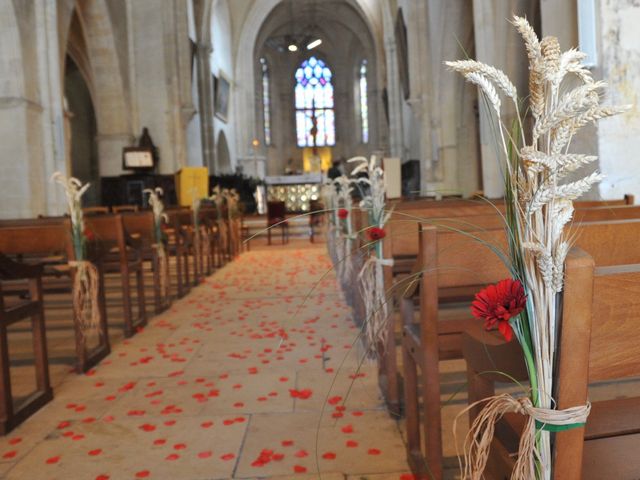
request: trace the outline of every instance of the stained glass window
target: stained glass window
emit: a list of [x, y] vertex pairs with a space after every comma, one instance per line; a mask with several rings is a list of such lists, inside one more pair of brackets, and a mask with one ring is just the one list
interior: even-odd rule
[[260, 59], [262, 70], [262, 89], [263, 111], [264, 136], [265, 144], [267, 146], [271, 145], [270, 113], [270, 82], [268, 66], [267, 62], [265, 58]]
[[331, 82], [332, 72], [324, 61], [312, 56], [301, 64], [295, 73], [296, 84], [295, 89], [296, 124], [297, 142], [298, 147], [314, 147], [313, 129], [314, 121], [317, 129], [315, 141], [315, 146], [335, 146], [335, 135], [334, 90]]
[[367, 60], [363, 60], [360, 67], [359, 82], [361, 127], [362, 143], [368, 143], [369, 139], [368, 109], [367, 84]]

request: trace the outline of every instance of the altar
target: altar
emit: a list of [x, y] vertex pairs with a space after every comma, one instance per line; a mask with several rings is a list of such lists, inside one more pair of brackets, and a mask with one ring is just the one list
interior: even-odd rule
[[264, 179], [267, 186], [267, 197], [269, 201], [284, 201], [286, 206], [287, 212], [310, 212], [310, 202], [319, 200], [320, 194], [320, 190], [323, 179], [323, 174], [318, 172], [296, 175], [268, 176]]

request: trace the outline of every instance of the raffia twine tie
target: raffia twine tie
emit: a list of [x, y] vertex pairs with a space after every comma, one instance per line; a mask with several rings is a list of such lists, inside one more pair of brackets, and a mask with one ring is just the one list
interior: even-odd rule
[[90, 262], [86, 260], [68, 261], [69, 266], [76, 269], [72, 291], [72, 296], [75, 315], [75, 321], [78, 326], [83, 339], [89, 334], [93, 334], [97, 332], [101, 335], [100, 326], [101, 315], [99, 305], [99, 278], [98, 269]]
[[370, 356], [375, 356], [378, 352], [378, 344], [385, 345], [386, 336], [387, 332], [386, 323], [388, 319], [388, 307], [385, 295], [385, 290], [383, 270], [383, 266], [393, 266], [393, 259], [378, 258], [375, 256], [370, 256], [364, 263], [358, 275], [361, 293], [366, 312], [365, 325], [364, 331], [367, 349]]
[[168, 259], [165, 248], [163, 243], [152, 243], [152, 248], [156, 250], [158, 259], [159, 277], [161, 294], [163, 299], [167, 299], [169, 295], [169, 276]]
[[536, 448], [536, 434], [538, 430], [546, 430], [557, 431], [580, 427], [585, 424], [591, 409], [590, 401], [583, 405], [560, 410], [534, 407], [529, 397], [516, 398], [509, 394], [505, 393], [473, 403], [457, 415], [454, 421], [454, 440], [457, 448], [456, 430], [458, 418], [483, 403], [487, 403], [474, 421], [465, 439], [464, 446], [463, 461], [458, 454], [462, 476], [461, 480], [481, 480], [488, 459], [496, 423], [507, 413], [518, 413], [526, 416], [527, 420], [520, 439], [517, 459], [511, 475], [511, 480], [531, 480], [536, 478], [536, 460], [540, 460], [540, 456]]

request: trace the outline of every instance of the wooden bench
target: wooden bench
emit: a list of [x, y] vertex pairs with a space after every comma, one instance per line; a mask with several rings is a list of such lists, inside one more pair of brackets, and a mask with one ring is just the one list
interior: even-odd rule
[[[44, 295], [62, 293], [71, 293], [76, 270], [68, 266], [69, 262], [76, 261], [71, 236], [71, 225], [68, 218], [59, 217], [47, 219], [8, 220], [0, 221], [0, 252], [26, 263], [44, 263], [43, 285]], [[76, 320], [80, 313], [72, 309], [72, 321], [75, 334], [76, 368], [78, 373], [86, 372], [110, 353], [104, 290], [104, 278], [100, 260], [96, 253], [89, 249], [89, 259], [98, 267], [99, 277], [99, 297], [100, 322], [97, 334], [97, 344], [93, 347], [88, 347]], [[20, 285], [11, 285], [11, 293], [22, 294], [26, 290]]]
[[[407, 283], [401, 299], [401, 315], [403, 322], [402, 340], [405, 408], [407, 427], [409, 463], [417, 474], [425, 474], [425, 464], [436, 478], [440, 478], [442, 459], [440, 405], [440, 389], [438, 381], [439, 360], [462, 358], [462, 333], [479, 322], [471, 316], [467, 303], [442, 305], [443, 292], [448, 288], [471, 288], [478, 292], [485, 284], [495, 283], [510, 276], [506, 268], [493, 251], [472, 238], [458, 233], [440, 230], [433, 225], [421, 224], [420, 229], [420, 257], [414, 273], [420, 276], [419, 282]], [[596, 264], [600, 266], [612, 266], [624, 263], [640, 263], [640, 248], [636, 247], [640, 232], [640, 220], [620, 220], [611, 222], [593, 222], [573, 225], [577, 246], [593, 251]], [[508, 245], [504, 229], [477, 231], [474, 235], [505, 252]], [[426, 446], [423, 454], [421, 447], [418, 411], [419, 398], [422, 398], [425, 411], [423, 432]], [[415, 322], [413, 297], [419, 284], [420, 313], [419, 322]], [[417, 369], [423, 373], [422, 392], [418, 394]]]
[[154, 246], [157, 242], [155, 236], [155, 220], [152, 212], [146, 211], [142, 212], [127, 212], [122, 214], [122, 219], [125, 231], [129, 236], [136, 237], [141, 243], [141, 254], [143, 260], [151, 262], [153, 277], [155, 314], [157, 314], [167, 309], [171, 304], [171, 284], [170, 275], [167, 275], [166, 281], [170, 283], [166, 287], [168, 290], [168, 296], [162, 291], [163, 281], [161, 278], [161, 273], [162, 269], [160, 263], [165, 260], [167, 271], [169, 267], [168, 256], [168, 248], [165, 241], [163, 242], [167, 257], [163, 260], [159, 257], [158, 249]]
[[[383, 245], [385, 258], [393, 258], [394, 267], [384, 267], [385, 283], [390, 302], [395, 303], [394, 294], [399, 294], [397, 285], [400, 278], [410, 273], [419, 249], [417, 228], [418, 218], [445, 231], [466, 231], [499, 229], [504, 227], [504, 218], [494, 207], [487, 205], [463, 204], [459, 201], [455, 201], [455, 206], [452, 211], [450, 205], [453, 201], [445, 201], [446, 206], [431, 204], [427, 210], [413, 206], [410, 219], [392, 217], [385, 227], [387, 233]], [[395, 326], [395, 320], [388, 323], [387, 344], [380, 349], [379, 372], [380, 381], [388, 408], [393, 415], [400, 414], [401, 408], [397, 370]], [[574, 217], [574, 223], [610, 220], [619, 220], [640, 218], [640, 206], [630, 205], [577, 208]], [[474, 286], [456, 286], [439, 291], [441, 302], [452, 302], [468, 300], [474, 296], [476, 290]], [[360, 230], [367, 220], [364, 214], [356, 215], [356, 231]], [[452, 216], [446, 218], [436, 217], [429, 218], [428, 215], [441, 215], [447, 213]], [[355, 312], [362, 314], [361, 308]]]
[[[54, 397], [50, 382], [43, 303], [42, 282], [43, 269], [41, 265], [25, 265], [13, 261], [0, 253], [0, 434], [5, 435], [50, 401]], [[11, 362], [8, 341], [8, 327], [21, 320], [30, 320], [33, 345], [36, 380], [36, 389], [28, 395], [19, 403], [14, 403], [14, 398], [12, 390], [10, 366]], [[3, 294], [2, 281], [28, 281], [28, 298], [14, 297]]]
[[[640, 268], [639, 264], [596, 267], [597, 261], [583, 251], [575, 249], [567, 260], [561, 334], [559, 351], [556, 401], [560, 409], [586, 404], [589, 382], [608, 382], [640, 376], [640, 357], [638, 349], [640, 342]], [[594, 402], [585, 428], [578, 428], [555, 434], [553, 478], [559, 480], [615, 478], [621, 480], [637, 479], [640, 471], [640, 458], [637, 454], [640, 448], [640, 391], [638, 396], [627, 398], [616, 398]], [[464, 335], [464, 352], [468, 367], [469, 389], [469, 403], [493, 395], [496, 382], [505, 382], [505, 377], [494, 375], [491, 371], [502, 371], [520, 381], [526, 380], [526, 374], [520, 366], [523, 358], [517, 342], [507, 343], [492, 335], [475, 328]], [[521, 415], [507, 415], [502, 422], [493, 443], [487, 473], [496, 479], [508, 479], [513, 465], [513, 456], [524, 419]], [[477, 410], [471, 412], [471, 420], [477, 414]], [[630, 257], [638, 257], [634, 251]]]
[[[116, 273], [120, 275], [121, 281], [123, 308], [124, 332], [125, 337], [132, 337], [138, 329], [143, 327], [147, 324], [144, 285], [144, 277], [141, 247], [141, 242], [130, 237], [125, 231], [121, 215], [105, 214], [85, 217], [85, 225], [95, 236], [97, 241], [102, 244], [104, 253], [103, 263], [104, 273]], [[130, 277], [134, 273], [136, 280], [138, 306], [137, 317], [134, 319], [132, 303], [132, 292], [130, 284]]]

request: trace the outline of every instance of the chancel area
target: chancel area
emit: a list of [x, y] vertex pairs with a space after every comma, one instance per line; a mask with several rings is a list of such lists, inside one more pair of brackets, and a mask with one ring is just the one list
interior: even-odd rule
[[640, 148], [640, 5], [627, 0], [0, 0], [0, 480], [252, 479], [401, 480], [449, 479], [584, 480], [640, 478], [640, 244], [640, 164], [636, 153]]

